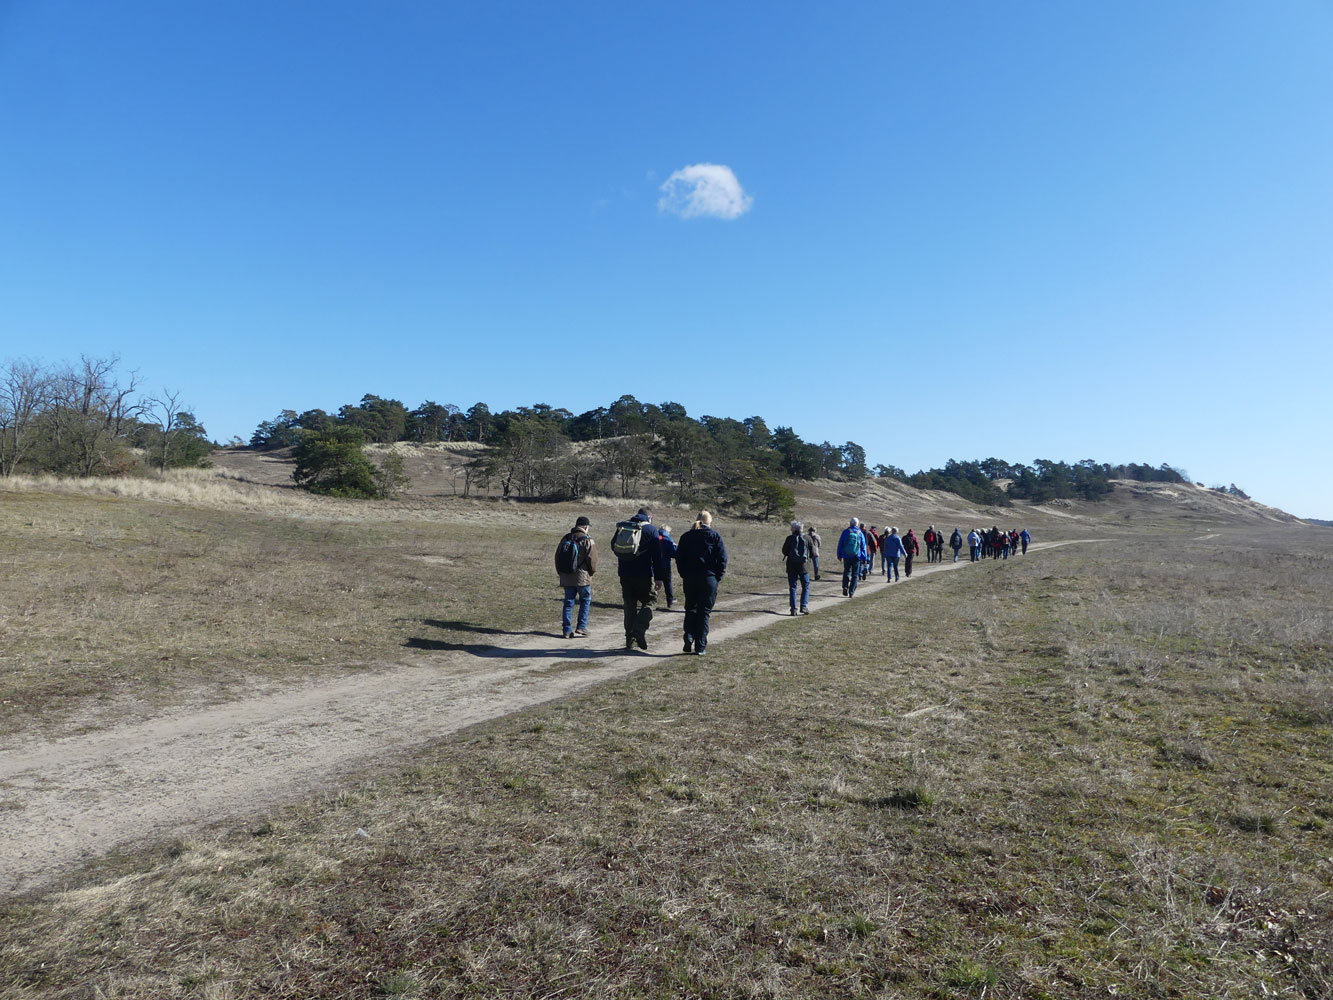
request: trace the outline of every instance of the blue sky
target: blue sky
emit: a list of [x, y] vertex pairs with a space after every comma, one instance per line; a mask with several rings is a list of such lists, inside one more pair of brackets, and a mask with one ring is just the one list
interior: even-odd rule
[[1298, 515], [1333, 518], [1328, 370], [1333, 291], [1333, 6], [1325, 2], [910, 3], [580, 4], [397, 2], [81, 2], [0, 0], [0, 356], [60, 360], [116, 353], [150, 385], [180, 389], [213, 438], [244, 437], [279, 409], [336, 408], [365, 394], [501, 408], [545, 402], [580, 412], [630, 393], [647, 402], [680, 401], [693, 415], [762, 416], [811, 440], [858, 441], [871, 459], [915, 470], [953, 457], [1171, 462], [1207, 484], [1230, 483]]

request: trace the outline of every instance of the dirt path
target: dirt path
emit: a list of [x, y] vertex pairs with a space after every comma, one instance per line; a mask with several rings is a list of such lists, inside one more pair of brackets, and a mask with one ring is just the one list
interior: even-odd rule
[[[550, 636], [525, 637], [480, 654], [456, 652], [429, 655], [376, 673], [82, 736], [18, 747], [0, 760], [0, 896], [33, 890], [83, 862], [120, 846], [181, 834], [223, 817], [247, 815], [337, 784], [339, 776], [472, 725], [623, 677], [679, 652], [679, 612], [658, 613], [650, 634], [650, 653], [624, 653], [619, 613], [610, 610], [595, 617], [590, 637], [577, 643]], [[768, 594], [723, 597], [710, 632], [710, 646], [758, 629], [798, 621], [778, 612], [786, 603], [785, 589]], [[812, 586], [811, 613], [841, 603], [839, 572]], [[918, 563], [910, 583], [970, 562]], [[875, 578], [859, 586], [857, 598], [889, 587]], [[1034, 544], [1036, 551], [1073, 542]]]

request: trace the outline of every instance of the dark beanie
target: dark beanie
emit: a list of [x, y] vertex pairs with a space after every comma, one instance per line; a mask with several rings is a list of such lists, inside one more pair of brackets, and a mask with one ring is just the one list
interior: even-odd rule
[[590, 519], [586, 516], [579, 516], [575, 523], [575, 527], [590, 526]]

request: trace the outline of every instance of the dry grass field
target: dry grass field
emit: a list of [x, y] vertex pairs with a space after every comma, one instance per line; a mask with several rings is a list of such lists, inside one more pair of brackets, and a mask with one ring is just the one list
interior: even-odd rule
[[[96, 864], [56, 891], [0, 902], [0, 998], [319, 997], [1329, 997], [1333, 980], [1333, 531], [1232, 523], [1118, 502], [1098, 526], [1084, 510], [1064, 535], [1109, 538], [934, 577], [710, 648], [708, 660], [674, 657], [613, 686], [486, 724], [422, 749], [408, 769], [367, 773], [342, 794], [310, 801]], [[266, 684], [313, 680], [415, 654], [414, 639], [487, 642], [485, 628], [554, 629], [548, 547], [576, 509], [441, 503], [407, 512], [330, 502], [294, 510], [24, 491], [1, 494], [4, 723], [35, 719], [54, 730]], [[775, 591], [774, 528], [727, 525], [732, 591]]]

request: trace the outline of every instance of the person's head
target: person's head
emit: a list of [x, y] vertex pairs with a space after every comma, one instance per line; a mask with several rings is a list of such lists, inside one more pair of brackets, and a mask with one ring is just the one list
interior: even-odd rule
[[849, 526], [855, 528], [859, 526], [859, 520], [855, 516], [850, 518]]
[[646, 506], [643, 506], [638, 509], [637, 515], [641, 517], [645, 520], [651, 520], [652, 512], [650, 508]]
[[669, 536], [671, 532], [671, 529], [669, 525], [664, 525], [659, 528], [660, 532], [664, 534]]
[[933, 531], [935, 530], [935, 526], [933, 524], [929, 525], [928, 530]]
[[792, 521], [790, 524], [791, 534], [800, 534], [802, 530], [802, 524], [798, 521]]
[[894, 535], [898, 534], [898, 529], [895, 527], [891, 527], [890, 532], [893, 536]]
[[582, 529], [586, 531], [590, 528], [591, 524], [590, 519], [584, 515], [577, 518], [575, 525], [575, 530]]
[[705, 526], [711, 526], [712, 517], [711, 513], [706, 510], [701, 510], [698, 515], [697, 519], [700, 525]]
[[809, 533], [814, 534], [816, 530], [815, 526], [812, 524], [806, 525], [806, 531]]

